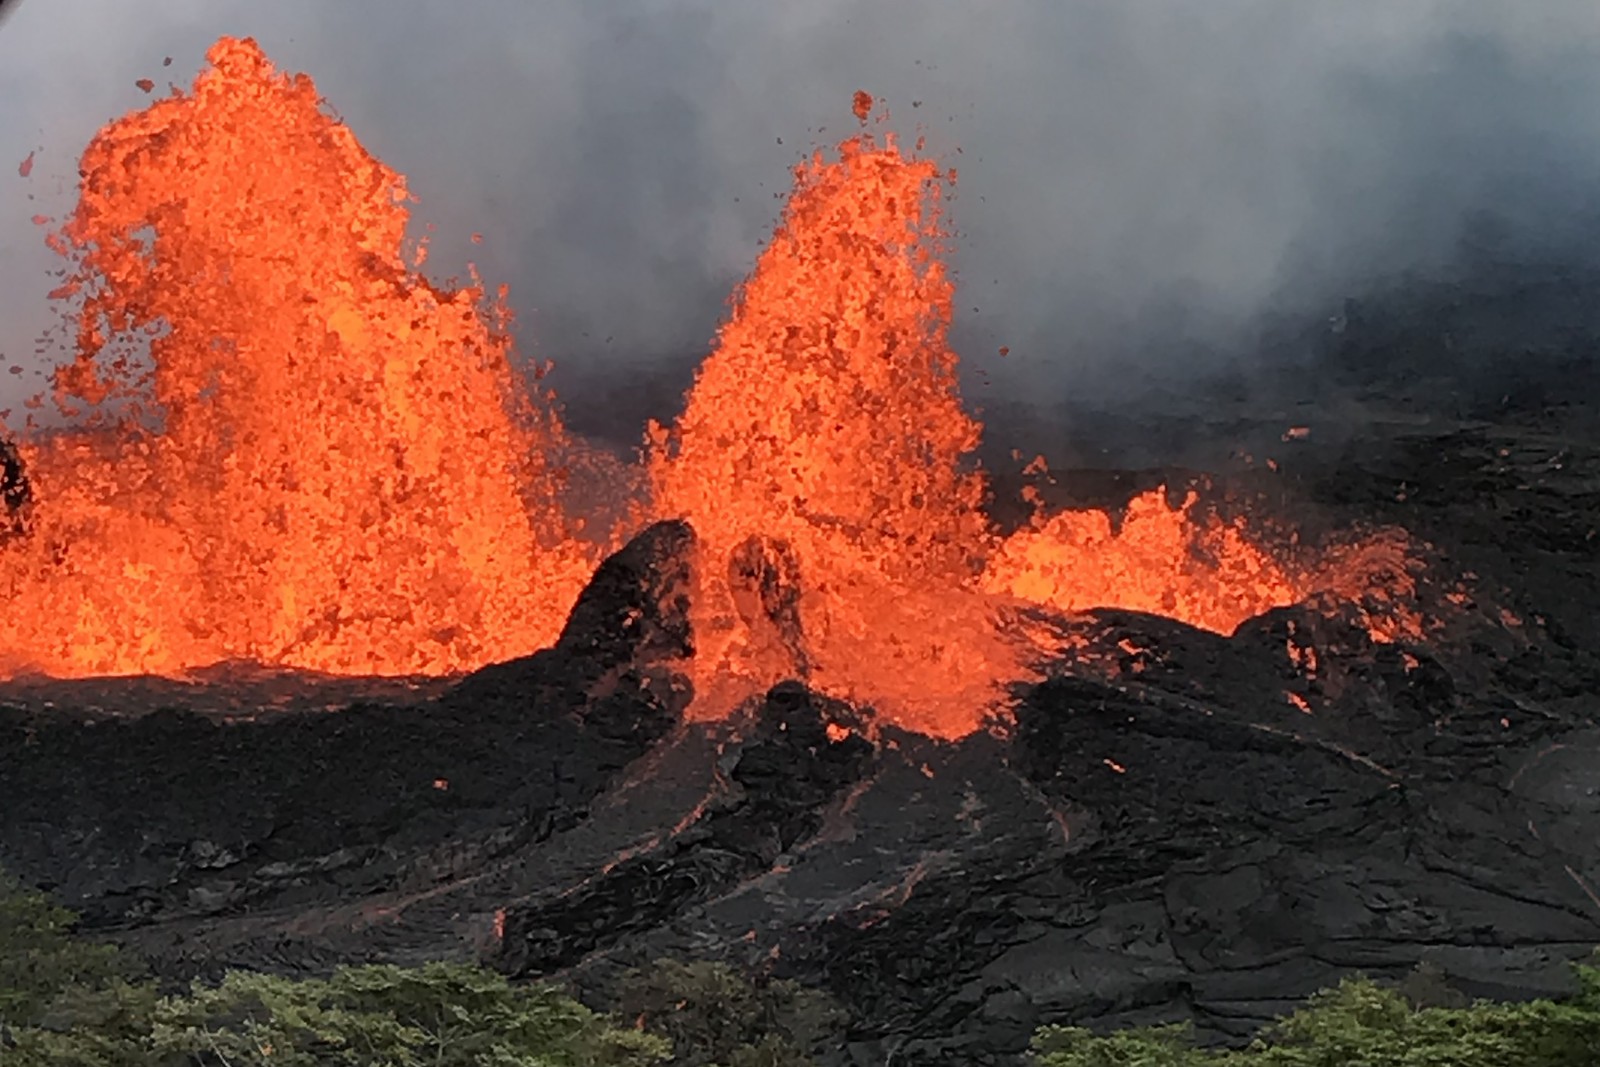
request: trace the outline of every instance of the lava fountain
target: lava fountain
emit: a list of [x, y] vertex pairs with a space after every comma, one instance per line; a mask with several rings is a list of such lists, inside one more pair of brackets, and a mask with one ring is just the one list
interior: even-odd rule
[[[996, 534], [985, 512], [987, 482], [969, 458], [982, 430], [959, 400], [956, 357], [947, 344], [954, 292], [943, 263], [941, 207], [956, 176], [862, 130], [829, 159], [819, 152], [795, 169], [795, 190], [772, 240], [744, 286], [672, 429], [652, 428], [651, 482], [659, 514], [689, 518], [701, 535], [696, 678], [707, 714], [796, 675], [827, 694], [886, 710], [899, 724], [938, 736], [965, 735], [1053, 650], [1030, 641], [1029, 609], [1065, 613], [1112, 606], [1163, 614], [1221, 634], [1272, 608], [1305, 600], [1355, 573], [1306, 573], [1258, 545], [1245, 522], [1203, 509], [1194, 493], [1176, 505], [1160, 489], [1133, 498], [1116, 524], [1103, 510], [1042, 513], [1007, 538]], [[865, 125], [871, 102], [858, 93], [855, 110]]]
[[559, 473], [548, 460], [565, 436], [547, 398], [523, 393], [508, 359], [509, 342], [477, 288], [443, 289], [424, 281], [405, 257], [406, 189], [402, 178], [369, 155], [345, 126], [324, 113], [310, 79], [277, 74], [252, 41], [221, 40], [189, 94], [177, 94], [107, 125], [84, 152], [79, 205], [57, 240], [76, 263], [68, 290], [79, 301], [77, 358], [55, 373], [56, 402], [84, 428], [24, 442], [35, 499], [31, 536], [5, 551], [0, 585], [9, 608], [0, 624], [0, 668], [63, 675], [174, 673], [228, 659], [346, 674], [449, 673], [520, 654], [553, 638], [593, 562], [557, 507]]
[[[1001, 605], [975, 587], [989, 540], [984, 481], [964, 458], [978, 443], [980, 427], [963, 409], [957, 386], [957, 358], [945, 342], [954, 291], [941, 260], [939, 206], [947, 175], [864, 132], [844, 142], [835, 161], [818, 154], [795, 170], [796, 187], [775, 235], [748, 279], [671, 432], [656, 434], [651, 476], [656, 507], [664, 514], [688, 516], [701, 534], [703, 586], [697, 627], [700, 685], [714, 687], [744, 678], [754, 691], [795, 673], [832, 695], [888, 709], [904, 724], [938, 734], [969, 732], [1006, 683], [1024, 675], [1020, 651], [998, 626]], [[783, 562], [797, 588], [787, 633], [768, 634], [734, 596], [754, 554]]]
[[[344, 674], [453, 674], [548, 645], [597, 560], [626, 530], [583, 536], [563, 483], [571, 442], [549, 392], [514, 372], [504, 299], [423, 279], [421, 249], [407, 253], [405, 183], [323, 110], [309, 78], [278, 74], [251, 40], [222, 39], [191, 89], [109, 124], [84, 152], [79, 206], [54, 240], [73, 265], [62, 294], [78, 316], [76, 357], [56, 372], [54, 399], [73, 429], [28, 433], [18, 445], [33, 489], [26, 530], [0, 544], [0, 674], [176, 674], [228, 660]], [[699, 534], [694, 607], [696, 713], [715, 716], [779, 680], [794, 677], [934, 736], [969, 733], [1040, 660], [1029, 618], [1108, 605], [1155, 611], [1224, 633], [1264, 610], [1317, 596], [1356, 573], [1294, 566], [1259, 545], [1246, 526], [1156, 493], [1135, 499], [1117, 525], [1102, 511], [1045, 514], [1003, 539], [986, 516], [987, 482], [971, 458], [982, 428], [962, 405], [947, 335], [954, 291], [943, 262], [941, 207], [956, 176], [868, 131], [871, 98], [857, 94], [861, 133], [797, 166], [795, 192], [672, 426], [651, 426], [644, 471], [623, 472], [649, 489], [629, 515], [688, 518]]]

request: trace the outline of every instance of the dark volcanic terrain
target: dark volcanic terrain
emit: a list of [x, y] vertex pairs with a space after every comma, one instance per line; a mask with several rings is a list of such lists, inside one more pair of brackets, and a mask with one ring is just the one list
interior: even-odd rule
[[[948, 745], [891, 729], [828, 732], [828, 725], [862, 726], [857, 713], [786, 683], [739, 721], [683, 724], [687, 527], [655, 526], [601, 570], [555, 649], [480, 672], [449, 689], [375, 692], [336, 712], [348, 690], [249, 715], [238, 684], [33, 683], [0, 693], [0, 861], [178, 976], [235, 966], [313, 971], [343, 960], [486, 959], [516, 976], [563, 978], [601, 1006], [621, 968], [665, 956], [720, 959], [826, 989], [852, 1013], [844, 1060], [1005, 1062], [1045, 1022], [1121, 1023], [1190, 1018], [1213, 1036], [1241, 1035], [1310, 992], [1356, 970], [1394, 978], [1429, 960], [1469, 995], [1516, 997], [1564, 991], [1568, 962], [1600, 946], [1600, 610], [1600, 421], [1558, 361], [1546, 361], [1515, 394], [1492, 383], [1445, 397], [1419, 378], [1249, 415], [1122, 425], [1126, 439], [1175, 434], [1249, 455], [1217, 475], [1308, 527], [1395, 523], [1428, 546], [1425, 585], [1459, 595], [1444, 628], [1422, 645], [1375, 645], [1359, 626], [1300, 607], [1268, 613], [1227, 639], [1153, 616], [1103, 611], [1070, 624], [1103, 656], [1021, 693], [1010, 729]], [[1059, 477], [1061, 498], [1106, 505], [1175, 472], [1107, 470]], [[1290, 642], [1314, 645], [1321, 665], [1310, 681], [1286, 657]], [[1281, 439], [1294, 423], [1312, 427], [1306, 440]]]

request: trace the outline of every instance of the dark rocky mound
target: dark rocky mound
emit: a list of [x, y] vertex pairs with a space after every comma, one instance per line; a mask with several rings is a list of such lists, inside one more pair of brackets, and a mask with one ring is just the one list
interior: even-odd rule
[[[1377, 645], [1353, 622], [1302, 608], [1272, 612], [1226, 638], [1146, 615], [1106, 612], [1069, 623], [1098, 655], [1020, 695], [1010, 730], [949, 744], [864, 723], [858, 712], [786, 683], [734, 722], [684, 725], [689, 529], [654, 526], [600, 570], [555, 649], [480, 672], [433, 699], [229, 723], [192, 711], [113, 717], [18, 709], [0, 712], [0, 862], [60, 896], [174, 975], [234, 966], [319, 970], [337, 960], [487, 959], [515, 976], [563, 978], [604, 1006], [619, 970], [663, 956], [715, 958], [831, 991], [853, 1018], [838, 1057], [859, 1062], [1010, 1062], [1040, 1023], [1194, 1019], [1212, 1036], [1236, 1036], [1353, 969], [1394, 976], [1429, 960], [1469, 994], [1520, 996], [1562, 991], [1566, 964], [1600, 942], [1600, 732], [1592, 696], [1600, 689], [1600, 542], [1583, 532], [1600, 523], [1600, 441], [1555, 420], [1541, 425], [1401, 425], [1284, 455], [1274, 498], [1331, 521], [1395, 521], [1432, 541], [1431, 567], [1455, 612], [1424, 643]], [[748, 604], [803, 663], [802, 623], [787, 592], [797, 578], [782, 546], [754, 542], [736, 564]], [[1316, 647], [1319, 669], [1309, 679], [1286, 654], [1290, 643]]]

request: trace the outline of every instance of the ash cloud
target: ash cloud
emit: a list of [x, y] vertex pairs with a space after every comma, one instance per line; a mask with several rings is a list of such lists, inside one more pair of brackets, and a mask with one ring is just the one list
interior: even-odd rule
[[[25, 371], [6, 378], [2, 407], [38, 387], [52, 263], [29, 216], [68, 210], [76, 155], [102, 121], [145, 103], [136, 78], [188, 84], [208, 44], [221, 33], [256, 36], [281, 68], [307, 72], [368, 147], [407, 176], [434, 231], [432, 269], [445, 274], [473, 259], [488, 282], [510, 284], [528, 356], [557, 362], [552, 381], [582, 428], [633, 440], [645, 415], [667, 416], [776, 218], [797, 157], [852, 130], [850, 93], [862, 87], [884, 100], [904, 141], [926, 132], [929, 151], [960, 169], [955, 257], [961, 289], [955, 335], [977, 400], [1120, 397], [1153, 387], [1179, 391], [1194, 376], [1240, 360], [1298, 360], [1298, 341], [1261, 342], [1264, 321], [1324, 322], [1345, 298], [1411, 272], [1446, 277], [1473, 257], [1591, 263], [1600, 164], [1600, 7], [1571, 0], [1544, 3], [1230, 0], [1136, 4], [1040, 0], [958, 5], [901, 0], [724, 3], [717, 0], [479, 0], [464, 8], [401, 2], [25, 0], [0, 27], [0, 354]], [[36, 152], [29, 179], [15, 167]]]

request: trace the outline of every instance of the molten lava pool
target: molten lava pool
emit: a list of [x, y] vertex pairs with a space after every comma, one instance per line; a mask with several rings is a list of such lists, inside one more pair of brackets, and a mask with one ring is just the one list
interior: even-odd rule
[[[970, 459], [982, 429], [959, 399], [956, 358], [946, 340], [954, 291], [944, 266], [940, 209], [956, 176], [868, 131], [871, 98], [856, 97], [862, 132], [796, 168], [794, 194], [672, 426], [652, 426], [628, 521], [603, 525], [573, 505], [567, 476], [584, 451], [565, 431], [552, 393], [514, 371], [505, 297], [426, 281], [420, 248], [406, 246], [407, 187], [323, 109], [310, 79], [278, 73], [252, 40], [222, 39], [191, 88], [108, 124], [84, 151], [79, 205], [51, 240], [72, 264], [59, 297], [77, 321], [76, 357], [56, 371], [52, 398], [72, 429], [42, 431], [30, 419], [18, 442], [32, 490], [25, 530], [0, 548], [0, 673], [70, 677], [143, 673], [173, 676], [228, 660], [340, 674], [452, 674], [548, 645], [596, 562], [647, 520], [685, 516], [701, 536], [696, 621], [698, 710], [711, 715], [787, 676], [879, 710], [905, 725], [944, 736], [969, 732], [1042, 654], [1017, 620], [1025, 613], [1123, 605], [1226, 633], [1260, 612], [1327, 593], [1329, 570], [1272, 550], [1247, 524], [1156, 492], [1134, 499], [1118, 522], [1100, 511], [1047, 514], [1003, 538], [986, 515], [987, 480]], [[740, 604], [753, 572], [780, 577], [788, 626], [762, 628]]]

